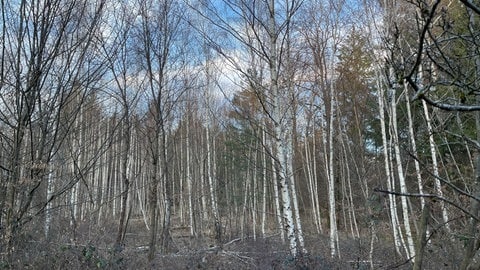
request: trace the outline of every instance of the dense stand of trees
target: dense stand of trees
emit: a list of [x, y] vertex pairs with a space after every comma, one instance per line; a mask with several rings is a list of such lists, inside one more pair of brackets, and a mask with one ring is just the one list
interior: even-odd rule
[[158, 253], [167, 254], [180, 250], [176, 237], [210, 239], [217, 248], [234, 239], [279, 237], [293, 258], [301, 258], [310, 253], [304, 240], [326, 235], [331, 257], [341, 258], [342, 239], [362, 239], [370, 243], [366, 260], [374, 267], [376, 243], [393, 247], [397, 256], [421, 270], [426, 248], [463, 256], [455, 262], [463, 269], [478, 269], [480, 202], [480, 4], [476, 1], [386, 1], [282, 0], [167, 1], [147, 0], [123, 1], [17, 0], [1, 1], [0, 74], [0, 265], [13, 265], [30, 241], [78, 244], [87, 240], [84, 227], [115, 226], [113, 238], [105, 242], [119, 252], [128, 245], [128, 228], [134, 228], [148, 249], [148, 259], [154, 261]]

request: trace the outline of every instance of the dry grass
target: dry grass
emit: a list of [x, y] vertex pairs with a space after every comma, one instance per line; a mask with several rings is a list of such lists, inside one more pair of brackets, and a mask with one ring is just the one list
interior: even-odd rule
[[[179, 252], [168, 254], [158, 254], [152, 262], [147, 262], [147, 253], [148, 233], [141, 221], [134, 220], [130, 224], [124, 248], [113, 248], [116, 227], [115, 223], [93, 226], [88, 223], [79, 224], [75, 232], [76, 239], [72, 239], [73, 233], [66, 222], [57, 224], [50, 242], [46, 242], [42, 237], [42, 232], [31, 228], [18, 242], [16, 252], [10, 264], [0, 263], [0, 269], [162, 269], [370, 269], [369, 255], [370, 247], [370, 239], [354, 239], [347, 237], [340, 237], [340, 258], [329, 258], [329, 241], [327, 235], [306, 235], [306, 247], [309, 253], [305, 257], [295, 260], [288, 254], [286, 245], [275, 235], [265, 238], [258, 237], [255, 242], [252, 238], [241, 239], [237, 238], [225, 239], [221, 248], [208, 236], [193, 238], [185, 234], [184, 228], [177, 228], [172, 232], [175, 247]], [[450, 238], [438, 235], [427, 248], [424, 269], [454, 269], [461, 257], [461, 247], [457, 248]], [[379, 232], [374, 247], [374, 269], [410, 269], [411, 265], [405, 258], [397, 255], [388, 237], [388, 232]]]

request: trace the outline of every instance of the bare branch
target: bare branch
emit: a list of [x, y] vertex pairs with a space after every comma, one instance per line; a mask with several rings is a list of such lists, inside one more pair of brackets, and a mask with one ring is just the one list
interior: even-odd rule
[[445, 202], [451, 205], [460, 210], [469, 216], [477, 221], [480, 221], [479, 217], [478, 217], [463, 207], [447, 198], [440, 196], [436, 194], [432, 194], [424, 193], [426, 194], [414, 193], [404, 193], [386, 190], [385, 190], [378, 188], [374, 188], [374, 192], [389, 194], [397, 196], [418, 197], [428, 198], [433, 199], [437, 199]]
[[465, 6], [469, 8], [476, 13], [480, 15], [480, 7], [479, 7], [473, 3], [469, 0], [460, 0], [460, 2], [462, 2]]
[[480, 105], [470, 105], [456, 104], [452, 104], [444, 103], [433, 100], [429, 98], [424, 95], [421, 95], [420, 98], [424, 100], [430, 105], [441, 109], [447, 111], [458, 111], [465, 112], [480, 111]]

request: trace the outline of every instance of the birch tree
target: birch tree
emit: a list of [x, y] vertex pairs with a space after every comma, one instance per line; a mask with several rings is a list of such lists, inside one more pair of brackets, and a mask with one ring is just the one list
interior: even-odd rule
[[[185, 90], [178, 87], [186, 58], [181, 58], [187, 56], [184, 44], [180, 43], [182, 39], [182, 24], [181, 16], [183, 8], [180, 3], [173, 1], [152, 1], [146, 0], [139, 2], [140, 21], [136, 33], [139, 37], [138, 44], [139, 64], [145, 71], [145, 80], [143, 84], [145, 96], [149, 103], [146, 118], [146, 134], [148, 141], [151, 168], [149, 186], [149, 223], [150, 230], [149, 257], [150, 261], [155, 257], [157, 237], [159, 211], [158, 206], [159, 200], [163, 199], [163, 210], [161, 242], [161, 250], [164, 254], [170, 250], [172, 242], [170, 231], [171, 227], [172, 205], [173, 204], [171, 170], [169, 162], [170, 158], [167, 152], [169, 143], [168, 137], [170, 125], [180, 98]], [[161, 197], [157, 193], [162, 190]]]
[[[287, 1], [279, 3], [270, 0], [264, 2], [224, 1], [223, 3], [245, 27], [244, 32], [240, 30], [220, 12], [217, 7], [208, 1], [202, 3], [202, 9], [204, 18], [233, 39], [233, 46], [241, 51], [251, 52], [260, 59], [262, 64], [268, 66], [268, 82], [257, 82], [250, 71], [245, 68], [241, 60], [224, 50], [218, 42], [214, 42], [209, 35], [205, 35], [208, 40], [213, 43], [214, 47], [235, 69], [246, 78], [248, 84], [252, 80], [264, 89], [257, 94], [265, 114], [269, 117], [273, 127], [272, 131], [274, 146], [273, 150], [275, 163], [282, 201], [282, 208], [285, 230], [289, 241], [290, 253], [295, 257], [300, 256], [304, 248], [304, 244], [296, 229], [293, 213], [292, 191], [289, 187], [291, 183], [293, 174], [291, 170], [293, 160], [292, 131], [291, 127], [292, 121], [292, 115], [289, 104], [289, 96], [285, 93], [288, 84], [284, 84], [281, 76], [285, 75], [282, 62], [285, 55], [286, 44], [294, 17], [301, 3], [296, 1]], [[266, 93], [265, 99], [260, 98], [262, 92]]]

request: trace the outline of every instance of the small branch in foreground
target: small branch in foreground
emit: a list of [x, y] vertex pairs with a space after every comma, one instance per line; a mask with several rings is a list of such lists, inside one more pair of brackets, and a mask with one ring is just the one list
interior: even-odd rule
[[378, 188], [374, 188], [374, 192], [378, 192], [388, 194], [399, 196], [416, 197], [421, 197], [441, 200], [451, 205], [460, 210], [472, 218], [479, 222], [480, 222], [480, 218], [473, 214], [463, 207], [452, 201], [444, 197], [440, 196], [436, 194], [431, 194], [411, 193], [404, 193], [386, 190], [385, 190]]
[[[429, 170], [426, 170], [427, 174], [437, 179], [446, 185], [454, 190], [454, 191], [459, 193], [460, 194], [470, 198], [479, 202], [480, 202], [480, 198], [478, 198], [474, 195], [470, 194], [453, 184], [449, 181], [433, 173]], [[418, 162], [424, 167], [426, 167], [426, 164], [416, 157], [413, 153], [408, 152], [410, 156]]]
[[454, 111], [465, 112], [480, 111], [480, 105], [473, 105], [453, 104], [443, 103], [429, 98], [424, 95], [421, 95], [421, 98], [427, 102], [430, 105], [446, 111]]

